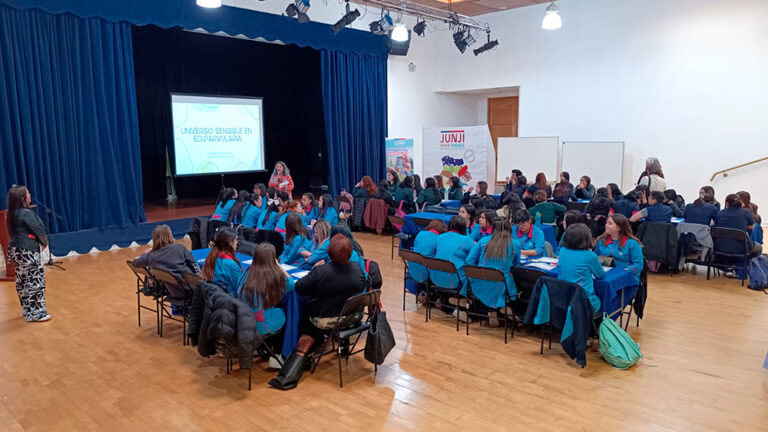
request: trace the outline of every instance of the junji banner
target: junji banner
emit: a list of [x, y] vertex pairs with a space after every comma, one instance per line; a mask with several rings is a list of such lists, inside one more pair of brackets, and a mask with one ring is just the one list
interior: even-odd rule
[[452, 176], [458, 176], [463, 185], [474, 186], [477, 181], [491, 179], [488, 163], [490, 154], [494, 154], [488, 126], [426, 128], [423, 129], [422, 153], [423, 159], [423, 178], [440, 174], [442, 176], [444, 185], [448, 185]]
[[413, 175], [414, 171], [413, 167], [414, 163], [413, 159], [414, 155], [414, 140], [403, 138], [393, 138], [385, 140], [387, 168], [391, 168], [398, 172], [401, 181], [408, 175]]

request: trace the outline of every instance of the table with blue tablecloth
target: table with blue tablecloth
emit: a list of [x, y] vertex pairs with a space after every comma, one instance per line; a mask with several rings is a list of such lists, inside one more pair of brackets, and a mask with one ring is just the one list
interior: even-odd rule
[[[443, 200], [439, 205], [444, 208], [459, 208], [462, 206], [461, 201], [462, 200]], [[492, 196], [498, 201], [500, 198], [501, 194], [493, 194]]]
[[[624, 269], [617, 268], [613, 268], [607, 271], [604, 279], [594, 279], [594, 288], [596, 296], [601, 299], [601, 311], [606, 313], [615, 320], [620, 316], [620, 312], [628, 305], [630, 304], [636, 293], [638, 288], [638, 283], [634, 276], [631, 272]], [[524, 259], [521, 264], [526, 268], [546, 272], [547, 276], [555, 278], [559, 277], [559, 269], [557, 266], [549, 268], [536, 267], [534, 263], [537, 260]]]
[[[290, 355], [297, 343], [300, 335], [299, 330], [300, 313], [302, 308], [307, 302], [309, 298], [300, 295], [294, 291], [288, 291], [283, 296], [280, 307], [284, 310], [286, 321], [284, 328], [282, 351], [282, 355], [286, 358]], [[285, 265], [281, 265], [295, 281], [306, 275], [307, 271], [296, 267]], [[191, 250], [193, 257], [201, 267], [210, 251], [210, 248]], [[236, 255], [244, 270], [248, 269], [252, 262], [252, 257], [238, 253]]]

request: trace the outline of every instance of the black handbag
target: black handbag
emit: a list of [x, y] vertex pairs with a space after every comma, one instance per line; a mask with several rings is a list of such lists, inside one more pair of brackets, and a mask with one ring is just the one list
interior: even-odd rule
[[373, 315], [370, 323], [370, 327], [367, 335], [364, 356], [366, 360], [376, 365], [381, 365], [388, 354], [396, 344], [392, 331], [389, 325], [384, 311], [379, 311]]

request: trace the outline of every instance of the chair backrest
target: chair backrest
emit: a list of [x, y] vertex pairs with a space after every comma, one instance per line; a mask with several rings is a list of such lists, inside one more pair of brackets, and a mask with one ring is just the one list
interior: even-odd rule
[[422, 255], [416, 252], [410, 250], [404, 249], [399, 249], [398, 255], [402, 258], [404, 262], [409, 263], [407, 262], [412, 262], [423, 265], [423, 259]]
[[416, 217], [414, 217], [414, 221], [415, 225], [420, 227], [425, 228], [431, 223], [432, 219]]
[[341, 195], [337, 195], [335, 198], [339, 211], [341, 211], [348, 212], [352, 210], [352, 204], [346, 196]]
[[581, 212], [585, 211], [588, 205], [588, 203], [571, 202], [568, 202], [566, 206], [568, 210], [576, 210]]
[[348, 316], [368, 306], [371, 312], [378, 308], [381, 290], [371, 290], [371, 291], [353, 296], [347, 299], [340, 313], [339, 317]]
[[197, 284], [199, 282], [202, 280], [200, 276], [190, 273], [183, 273], [182, 275], [184, 279], [184, 281], [190, 288], [194, 288]]
[[438, 213], [442, 214], [446, 213], [446, 209], [441, 206], [437, 205], [428, 205], [422, 210], [425, 212], [434, 213]]
[[713, 240], [714, 252], [716, 254], [729, 255], [733, 256], [740, 255], [748, 255], [750, 251], [750, 238], [747, 232], [737, 229], [716, 227], [712, 227], [710, 233]]
[[547, 241], [545, 241], [545, 256], [551, 258], [555, 257], [555, 252], [553, 247], [551, 243]]
[[[537, 284], [546, 286], [549, 296], [550, 302], [550, 322], [555, 328], [562, 329], [566, 321], [567, 311], [572, 297], [576, 290], [582, 290], [578, 284], [551, 277], [544, 276], [539, 279]], [[562, 291], [565, 291], [563, 296], [558, 293]]]
[[281, 234], [276, 231], [270, 230], [259, 230], [256, 237], [256, 244], [264, 243], [268, 243], [272, 244], [275, 248], [276, 252], [276, 256], [280, 256], [284, 249], [284, 239]]
[[241, 226], [238, 229], [238, 235], [241, 240], [245, 240], [251, 242], [256, 243], [256, 239], [258, 230]]
[[504, 274], [501, 270], [490, 268], [475, 266], [464, 266], [463, 268], [467, 278], [472, 279], [483, 280], [493, 282], [506, 283], [506, 279]]
[[[405, 222], [403, 218], [396, 216], [392, 215], [388, 215], [388, 219], [391, 225], [397, 229], [398, 225], [399, 226], [401, 227], [405, 225]], [[398, 229], [399, 232], [402, 229]]]
[[450, 207], [446, 208], [445, 208], [443, 213], [445, 214], [458, 215], [460, 208]]
[[515, 266], [517, 267], [512, 267], [511, 273], [512, 275], [521, 298], [525, 299], [529, 298], [533, 288], [540, 278], [545, 277], [546, 273], [543, 271]]
[[219, 228], [231, 225], [228, 222], [219, 220], [209, 220], [207, 227], [207, 238], [209, 242], [213, 242], [215, 234]]
[[144, 267], [135, 267], [131, 261], [127, 259], [126, 263], [129, 268], [139, 280], [144, 284], [147, 280], [147, 279], [151, 277]]
[[178, 280], [175, 276], [170, 273], [166, 271], [161, 269], [154, 268], [150, 270], [152, 273], [159, 282], [163, 284], [168, 291], [170, 297], [179, 299], [185, 297], [185, 291], [183, 287], [183, 283]]
[[236, 252], [247, 255], [253, 258], [257, 244], [246, 240], [239, 240]]
[[457, 270], [453, 262], [446, 260], [428, 257], [422, 257], [423, 262], [426, 268], [433, 271], [440, 271], [448, 273], [457, 273]]

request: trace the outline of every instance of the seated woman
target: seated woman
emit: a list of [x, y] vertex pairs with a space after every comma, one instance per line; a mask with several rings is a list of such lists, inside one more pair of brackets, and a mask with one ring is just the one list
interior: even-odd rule
[[251, 194], [249, 201], [243, 209], [242, 214], [242, 221], [241, 226], [247, 228], [254, 229], [258, 226], [259, 217], [262, 213], [262, 206], [263, 200], [260, 194]]
[[593, 245], [591, 231], [585, 224], [573, 224], [568, 227], [564, 234], [558, 262], [559, 274], [557, 278], [578, 284], [583, 288], [589, 298], [595, 312], [600, 311], [601, 303], [594, 290], [593, 277], [600, 279], [604, 278], [605, 274], [598, 257], [592, 250]]
[[706, 225], [711, 225], [717, 216], [718, 210], [713, 204], [706, 202], [704, 197], [703, 199], [701, 195], [694, 202], [685, 206], [682, 217], [686, 223], [690, 223]]
[[[338, 211], [330, 194], [323, 194], [320, 198], [318, 205], [319, 207], [318, 217], [316, 221], [324, 220], [328, 222], [331, 227], [338, 223], [339, 219], [339, 215]], [[312, 224], [316, 223], [312, 220]]]
[[379, 187], [377, 191], [374, 195], [374, 198], [383, 200], [389, 205], [392, 201], [392, 196], [389, 190], [389, 184], [384, 180], [380, 182]]
[[416, 203], [421, 206], [425, 204], [434, 206], [439, 205], [442, 200], [441, 195], [437, 187], [437, 184], [434, 178], [430, 177], [426, 179], [426, 187], [419, 193], [417, 198]]
[[479, 198], [482, 202], [484, 208], [496, 210], [498, 206], [498, 204], [493, 196], [488, 194], [488, 183], [484, 181], [478, 181], [476, 184], [476, 194], [470, 195], [473, 189], [471, 188], [463, 195], [462, 199], [462, 203], [468, 203], [472, 202], [474, 198]]
[[206, 281], [214, 283], [220, 286], [230, 294], [236, 297], [240, 279], [244, 272], [235, 253], [238, 241], [237, 236], [234, 230], [225, 227], [218, 230], [215, 235], [214, 240], [214, 244], [205, 261], [202, 271], [202, 279]]
[[[743, 203], [741, 202], [736, 194], [728, 194], [725, 200], [725, 208], [718, 213], [715, 219], [715, 227], [727, 228], [740, 230], [750, 234], [755, 224], [754, 219], [750, 211], [742, 207]], [[728, 252], [737, 253], [741, 252], [742, 247], [739, 241], [723, 239], [721, 242], [723, 250]], [[750, 241], [750, 256], [759, 256], [762, 252], [762, 244]]]
[[[331, 228], [327, 221], [317, 221], [313, 227], [313, 239], [309, 246], [301, 248], [299, 252], [303, 261], [300, 266], [305, 269], [311, 268], [316, 262], [312, 262], [311, 256], [322, 247], [326, 247], [327, 241], [330, 237], [330, 232]], [[323, 256], [328, 252], [324, 251], [322, 252]], [[319, 261], [321, 258], [316, 261]]]
[[606, 187], [608, 194], [609, 198], [610, 198], [615, 202], [622, 199], [624, 196], [621, 191], [618, 185], [614, 183], [609, 183]]
[[443, 177], [440, 175], [436, 175], [432, 177], [435, 179], [437, 190], [438, 188], [439, 195], [441, 199], [444, 199], [446, 196], [447, 189], [446, 189], [443, 181]]
[[286, 218], [285, 224], [286, 228], [285, 247], [279, 259], [280, 264], [287, 264], [297, 266], [301, 266], [305, 261], [301, 255], [301, 250], [312, 246], [309, 237], [309, 233], [307, 229], [304, 225], [299, 214], [295, 213], [289, 213]]
[[648, 198], [648, 206], [636, 213], [630, 218], [630, 222], [636, 222], [644, 218], [645, 222], [666, 223], [671, 223], [672, 209], [662, 204], [665, 198], [663, 193], [659, 191], [653, 191]]
[[227, 221], [232, 208], [236, 204], [237, 192], [234, 188], [225, 188], [221, 193], [214, 213], [211, 217], [211, 220]]
[[237, 197], [233, 206], [230, 211], [226, 221], [234, 226], [240, 225], [242, 222], [242, 213], [244, 208], [246, 207], [250, 200], [250, 193], [245, 190], [241, 190], [237, 193]]
[[559, 217], [564, 214], [567, 210], [565, 206], [553, 201], [551, 202], [547, 201], [546, 193], [542, 190], [538, 190], [533, 196], [535, 204], [529, 211], [532, 215], [540, 214], [540, 219], [541, 223], [551, 224], [556, 222]]
[[678, 205], [678, 195], [674, 189], [668, 189], [663, 192], [665, 198], [663, 204], [669, 208], [672, 212], [672, 217], [682, 217], [683, 213], [683, 209]]
[[536, 192], [540, 190], [545, 192], [548, 199], [552, 196], [552, 188], [548, 184], [546, 176], [543, 172], [539, 172], [536, 176], [534, 184], [528, 187], [528, 189], [524, 192], [522, 196], [523, 200], [533, 196]]
[[570, 176], [568, 172], [564, 171], [560, 173], [560, 180], [555, 186], [552, 192], [552, 197], [555, 202], [565, 205], [569, 200], [573, 194], [574, 185], [570, 182]]
[[352, 194], [354, 198], [370, 198], [374, 197], [378, 189], [370, 176], [363, 176], [360, 182], [357, 183], [354, 190]]
[[282, 206], [282, 201], [279, 197], [280, 193], [275, 189], [270, 188], [267, 193], [268, 204], [265, 210], [263, 210], [257, 225], [257, 229], [262, 230], [275, 230], [277, 226], [277, 223]]
[[317, 203], [315, 202], [314, 195], [310, 193], [304, 193], [300, 200], [302, 206], [303, 212], [302, 220], [304, 225], [307, 226], [311, 225], [312, 221], [318, 219], [319, 211]]
[[414, 194], [417, 198], [423, 189], [424, 189], [420, 175], [416, 174], [413, 174], [413, 184]]
[[166, 225], [158, 225], [153, 229], [152, 240], [152, 246], [149, 251], [136, 257], [133, 261], [134, 267], [147, 267], [160, 269], [168, 272], [181, 280], [184, 273], [200, 274], [200, 268], [188, 249], [182, 244], [175, 243], [170, 228]]
[[464, 219], [466, 228], [466, 235], [471, 237], [473, 234], [473, 230], [479, 231], [479, 225], [476, 226], [476, 211], [474, 207], [470, 204], [465, 204], [460, 207], [459, 211], [458, 216]]
[[580, 178], [580, 182], [576, 187], [574, 191], [574, 197], [577, 199], [582, 199], [591, 200], [595, 193], [595, 187], [591, 183], [591, 178], [585, 175]]
[[763, 233], [761, 225], [762, 220], [758, 213], [758, 206], [751, 202], [751, 195], [746, 191], [740, 191], [736, 193], [742, 203], [742, 208], [750, 211], [753, 217], [755, 224], [754, 228], [750, 232], [750, 239], [754, 242], [761, 244], [763, 243]]
[[543, 231], [538, 227], [533, 224], [532, 218], [528, 210], [522, 209], [517, 212], [515, 216], [515, 221], [516, 225], [512, 227], [512, 239], [520, 244], [521, 250], [521, 255], [526, 257], [531, 256], [545, 256], [545, 239]]
[[715, 189], [711, 186], [704, 186], [700, 188], [699, 197], [706, 203], [712, 204], [716, 207], [718, 211], [721, 210], [721, 204], [716, 200], [715, 195]]
[[399, 174], [392, 168], [387, 168], [387, 176], [386, 181], [387, 181], [390, 192], [394, 192], [397, 188], [399, 186], [400, 180]]
[[527, 177], [521, 174], [517, 174], [516, 179], [517, 183], [510, 188], [508, 184], [507, 189], [508, 190], [515, 193], [522, 199], [523, 194], [525, 193], [529, 186], [527, 183]]
[[344, 236], [349, 239], [353, 248], [350, 259], [354, 262], [358, 263], [361, 268], [366, 275], [365, 265], [362, 248], [360, 246], [354, 239], [346, 223], [343, 221], [331, 227], [329, 234], [329, 239], [325, 240], [311, 255], [308, 259], [307, 262], [313, 266], [322, 264], [329, 259], [327, 249], [330, 243], [330, 239], [339, 234]]
[[450, 179], [450, 183], [448, 191], [448, 200], [462, 200], [463, 194], [461, 183], [459, 177], [453, 175]]
[[495, 221], [497, 217], [495, 212], [490, 210], [487, 210], [480, 212], [477, 218], [477, 223], [474, 225], [480, 229], [471, 230], [470, 237], [472, 240], [476, 242], [483, 238], [490, 236], [493, 232], [494, 221]]
[[[475, 244], [466, 234], [466, 224], [465, 219], [459, 216], [454, 216], [449, 220], [448, 231], [437, 238], [435, 258], [449, 261], [453, 263], [458, 273], [458, 281], [455, 276], [439, 271], [430, 271], [431, 280], [435, 285], [445, 288], [458, 288], [463, 287], [466, 283], [466, 278], [463, 268], [465, 264], [466, 258]], [[442, 303], [448, 296], [446, 295], [441, 298]], [[464, 300], [460, 306], [466, 306], [466, 300]], [[454, 299], [450, 300], [453, 304]]]
[[[498, 219], [494, 222], [492, 235], [482, 238], [472, 249], [466, 259], [466, 264], [500, 270], [505, 274], [505, 287], [499, 287], [497, 283], [481, 280], [470, 280], [472, 292], [485, 306], [492, 309], [488, 312], [490, 326], [495, 327], [499, 325], [496, 309], [506, 307], [505, 289], [513, 301], [516, 297], [516, 286], [510, 271], [512, 267], [520, 264], [520, 248], [516, 247], [511, 236], [511, 227], [508, 221], [503, 219]], [[461, 295], [467, 296], [467, 288], [463, 285]]]
[[[573, 225], [578, 223], [583, 224], [585, 223], [585, 219], [583, 214], [579, 211], [575, 210], [569, 210], [565, 212], [562, 223], [562, 228], [561, 233], [564, 233], [568, 226]], [[562, 247], [562, 235], [559, 240], [558, 249]]]
[[[427, 257], [435, 257], [438, 237], [447, 231], [447, 227], [443, 221], [438, 219], [433, 219], [426, 228], [418, 233], [414, 241], [413, 251]], [[426, 281], [428, 277], [427, 270], [423, 265], [416, 263], [409, 263], [408, 267], [410, 275], [414, 280], [421, 281]]]
[[303, 215], [303, 209], [301, 205], [298, 201], [292, 200], [294, 201], [288, 201], [283, 204], [281, 212], [277, 222], [275, 230], [281, 234], [285, 239], [286, 233], [286, 221], [287, 217], [291, 214], [296, 214], [301, 218]]
[[613, 213], [617, 214], [621, 214], [626, 217], [629, 218], [635, 213], [640, 211], [638, 194], [634, 191], [630, 191], [630, 192], [623, 196], [623, 198], [615, 201], [612, 209]]
[[590, 201], [585, 210], [585, 214], [588, 219], [596, 219], [598, 216], [607, 217], [613, 206], [614, 202], [609, 197], [609, 191], [605, 188], [598, 188], [592, 200]]
[[413, 177], [411, 176], [406, 176], [395, 190], [391, 191], [393, 200], [392, 205], [399, 208], [400, 202], [403, 202], [403, 210], [407, 212], [412, 211], [414, 202]]
[[[336, 320], [348, 298], [363, 293], [367, 285], [366, 277], [357, 264], [350, 261], [352, 250], [352, 244], [347, 238], [340, 234], [333, 237], [329, 242], [328, 251], [329, 260], [323, 264], [313, 268], [308, 275], [296, 282], [295, 289], [298, 294], [309, 297], [309, 301], [302, 310], [299, 326], [300, 332], [311, 336], [318, 342], [322, 341], [326, 331], [333, 327]], [[351, 326], [360, 322], [363, 316], [363, 310], [344, 318], [344, 324]]]
[[644, 259], [641, 242], [633, 235], [628, 219], [624, 215], [618, 214], [613, 214], [608, 219], [605, 228], [605, 233], [597, 239], [594, 251], [597, 255], [604, 256], [608, 256], [614, 259], [615, 267], [625, 269], [633, 273], [638, 282], [643, 268]]
[[525, 206], [520, 198], [516, 193], [505, 190], [500, 197], [500, 201], [501, 207], [496, 212], [497, 216], [506, 220], [512, 225], [514, 225], [514, 216], [518, 210], [525, 209]]

